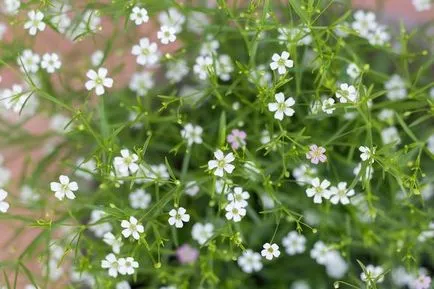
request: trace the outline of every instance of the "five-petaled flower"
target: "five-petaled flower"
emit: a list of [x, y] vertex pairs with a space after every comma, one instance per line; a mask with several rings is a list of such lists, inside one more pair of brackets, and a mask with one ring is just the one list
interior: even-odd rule
[[122, 174], [126, 174], [130, 171], [132, 174], [136, 173], [139, 167], [136, 162], [138, 161], [138, 156], [132, 152], [132, 155], [128, 149], [122, 149], [121, 152], [121, 156], [118, 156], [114, 158], [114, 165], [117, 170]]
[[108, 77], [107, 78], [108, 71], [106, 68], [100, 67], [102, 68], [99, 68], [97, 73], [95, 70], [91, 69], [86, 74], [89, 79], [85, 84], [86, 89], [90, 91], [91, 90], [95, 88], [95, 91], [97, 95], [103, 95], [105, 92], [105, 87], [111, 88], [113, 84], [113, 79]]
[[276, 257], [276, 258], [280, 256], [279, 246], [277, 244], [273, 243], [274, 244], [266, 243], [263, 245], [263, 249], [260, 254], [268, 260], [271, 260]]
[[43, 22], [44, 16], [43, 12], [32, 10], [28, 12], [28, 19], [29, 19], [24, 25], [24, 29], [28, 29], [29, 30], [29, 34], [33, 36], [37, 34], [38, 30], [41, 31], [45, 30], [46, 24]]
[[306, 153], [306, 158], [311, 160], [311, 163], [316, 164], [317, 164], [320, 162], [324, 163], [327, 159], [326, 154], [325, 156], [326, 149], [321, 146], [318, 147], [317, 145], [313, 144], [314, 145], [310, 145], [309, 148], [310, 149], [308, 153]]
[[130, 18], [130, 20], [135, 22], [136, 25], [140, 25], [149, 21], [149, 18], [148, 13], [146, 9], [138, 6], [133, 7], [133, 8], [129, 18]]
[[59, 178], [60, 183], [55, 182], [51, 182], [50, 185], [51, 190], [55, 193], [55, 197], [60, 200], [63, 200], [65, 196], [69, 199], [75, 199], [76, 195], [75, 197], [74, 191], [78, 191], [78, 186], [76, 182], [70, 182], [69, 177], [67, 176], [61, 175]]
[[208, 163], [208, 169], [210, 170], [214, 170], [215, 168], [214, 175], [221, 177], [223, 177], [224, 173], [225, 172], [230, 174], [234, 171], [235, 166], [231, 164], [235, 159], [233, 153], [230, 153], [225, 156], [223, 152], [220, 150], [216, 150], [218, 151], [214, 152], [215, 160], [210, 160]]
[[130, 216], [129, 221], [127, 220], [122, 220], [121, 225], [121, 227], [125, 229], [123, 230], [122, 231], [122, 235], [126, 238], [130, 237], [131, 235], [134, 239], [138, 240], [140, 237], [140, 233], [144, 233], [144, 228], [142, 224], [137, 222], [139, 221], [135, 218], [136, 217]]
[[276, 102], [268, 104], [268, 108], [270, 112], [275, 112], [274, 117], [276, 119], [281, 120], [283, 119], [285, 115], [290, 116], [294, 115], [295, 111], [291, 108], [295, 103], [295, 102], [294, 98], [290, 97], [285, 100], [285, 98], [284, 94], [280, 92], [280, 93], [275, 94], [275, 98]]
[[292, 68], [294, 63], [293, 64], [293, 60], [289, 59], [290, 54], [286, 51], [282, 51], [281, 55], [274, 53], [272, 57], [272, 61], [270, 64], [270, 68], [273, 70], [277, 70], [280, 75], [285, 74], [287, 70], [287, 68]]
[[345, 182], [339, 182], [337, 186], [332, 186], [330, 189], [330, 202], [334, 204], [338, 204], [339, 202], [344, 205], [346, 205], [350, 203], [350, 201], [349, 197], [356, 195], [353, 189], [348, 190], [347, 187], [347, 183]]
[[172, 209], [169, 213], [170, 218], [169, 216], [168, 222], [171, 226], [175, 226], [177, 228], [182, 228], [184, 224], [182, 223], [186, 222], [185, 223], [189, 222], [190, 218], [190, 217], [189, 213], [188, 215], [185, 208], [181, 207], [180, 207], [176, 209]]
[[311, 183], [312, 187], [306, 189], [306, 195], [309, 197], [313, 197], [314, 199], [314, 203], [318, 204], [322, 203], [322, 198], [329, 199], [331, 194], [329, 190], [327, 189], [330, 185], [330, 182], [326, 179], [322, 181], [321, 182], [319, 178], [314, 178]]
[[372, 164], [374, 162], [374, 158], [373, 157], [375, 154], [375, 148], [372, 149], [372, 150], [368, 147], [364, 146], [360, 146], [359, 149], [360, 153], [361, 151], [360, 157], [362, 160], [363, 161], [368, 161]]

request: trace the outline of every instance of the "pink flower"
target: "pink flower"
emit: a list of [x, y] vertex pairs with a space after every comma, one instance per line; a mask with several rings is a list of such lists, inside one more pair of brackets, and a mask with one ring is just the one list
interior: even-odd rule
[[246, 144], [245, 140], [247, 136], [247, 135], [245, 131], [241, 131], [237, 129], [233, 129], [229, 135], [227, 136], [227, 140], [231, 145], [232, 149], [236, 150], [237, 149], [241, 146], [247, 145]]
[[179, 262], [182, 264], [189, 264], [194, 263], [197, 259], [199, 255], [199, 251], [188, 244], [184, 244], [176, 250], [176, 254]]
[[431, 277], [424, 275], [420, 275], [418, 278], [413, 281], [413, 286], [410, 286], [416, 289], [427, 289], [430, 287], [431, 283]]
[[316, 164], [317, 164], [320, 162], [324, 163], [327, 159], [326, 155], [324, 154], [326, 151], [326, 149], [320, 146], [319, 148], [318, 146], [314, 144], [309, 146], [310, 150], [306, 155], [306, 158], [311, 160], [311, 163]]

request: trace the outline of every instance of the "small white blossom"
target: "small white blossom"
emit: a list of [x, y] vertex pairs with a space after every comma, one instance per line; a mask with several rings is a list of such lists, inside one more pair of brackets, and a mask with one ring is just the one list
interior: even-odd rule
[[126, 258], [119, 258], [118, 261], [119, 266], [118, 271], [121, 275], [133, 275], [135, 271], [135, 269], [139, 267], [139, 263], [132, 258], [133, 257], [128, 257]]
[[293, 176], [296, 180], [298, 185], [302, 186], [308, 184], [310, 184], [313, 179], [317, 173], [317, 169], [314, 167], [310, 167], [309, 165], [303, 164], [294, 169], [292, 173]]
[[137, 26], [143, 24], [141, 23], [146, 23], [150, 20], [149, 19], [148, 13], [146, 9], [141, 7], [135, 6], [132, 10], [130, 15], [129, 18], [132, 22], [133, 20]]
[[212, 66], [213, 62], [211, 57], [209, 56], [199, 56], [196, 58], [196, 62], [194, 66], [193, 67], [193, 71], [197, 76], [199, 79], [204, 80], [208, 78], [208, 70], [213, 68]]
[[88, 71], [86, 75], [89, 79], [85, 84], [86, 89], [90, 91], [91, 90], [95, 88], [96, 95], [103, 95], [105, 92], [105, 87], [111, 88], [113, 85], [113, 79], [108, 77], [107, 78], [108, 70], [102, 67], [98, 69], [98, 72], [92, 69]]
[[92, 53], [91, 58], [91, 62], [92, 66], [97, 67], [101, 65], [104, 58], [104, 52], [101, 50], [96, 50], [96, 51]]
[[28, 92], [24, 91], [22, 86], [17, 84], [14, 84], [11, 89], [7, 89], [3, 90], [0, 94], [0, 101], [6, 109], [12, 111], [16, 113], [18, 113], [22, 112], [25, 107], [27, 107], [31, 98], [32, 97], [31, 92]]
[[160, 57], [159, 51], [156, 43], [151, 43], [149, 39], [145, 37], [140, 39], [138, 44], [133, 46], [131, 52], [133, 55], [137, 56], [136, 61], [139, 65], [141, 65], [145, 66], [145, 65], [149, 66], [153, 65], [157, 63]]
[[127, 149], [122, 149], [121, 152], [121, 156], [118, 156], [114, 158], [114, 162], [113, 163], [117, 170], [122, 173], [126, 173], [130, 172], [132, 174], [136, 173], [139, 168], [136, 162], [138, 161], [138, 157], [136, 154], [132, 153]]
[[432, 154], [434, 155], [434, 134], [432, 134], [427, 140], [427, 148], [431, 153]]
[[237, 262], [238, 264], [241, 268], [243, 272], [248, 273], [259, 272], [263, 267], [263, 265], [261, 261], [261, 256], [260, 254], [255, 252], [250, 249], [245, 250], [242, 255], [238, 258]]
[[192, 197], [197, 195], [200, 189], [196, 181], [191, 181], [187, 183], [185, 187], [185, 193], [190, 196], [192, 196]]
[[176, 29], [176, 33], [178, 33], [182, 31], [182, 26], [184, 23], [186, 18], [175, 8], [170, 8], [167, 12], [162, 12], [158, 15], [158, 19], [161, 25], [164, 25], [173, 27]]
[[429, 0], [412, 0], [412, 3], [416, 10], [416, 11], [420, 12], [430, 10], [432, 7], [431, 1]]
[[231, 202], [227, 204], [225, 208], [226, 212], [225, 216], [227, 219], [228, 220], [233, 220], [234, 222], [238, 222], [246, 215], [246, 211], [245, 207], [242, 207], [239, 203]]
[[28, 19], [29, 19], [24, 25], [24, 29], [28, 29], [29, 30], [29, 34], [33, 36], [37, 34], [38, 30], [41, 31], [45, 30], [46, 24], [43, 22], [44, 16], [43, 12], [32, 10], [28, 12]]
[[125, 229], [123, 230], [122, 231], [122, 235], [127, 239], [130, 235], [131, 236], [136, 240], [140, 239], [140, 234], [144, 232], [144, 228], [142, 224], [137, 222], [139, 221], [135, 218], [136, 217], [130, 216], [129, 221], [127, 220], [122, 220], [121, 225], [121, 227]]
[[119, 254], [120, 253], [120, 249], [122, 246], [123, 245], [122, 240], [120, 237], [116, 238], [111, 232], [108, 232], [104, 234], [103, 238], [103, 242], [112, 247], [112, 249], [115, 254]]
[[338, 204], [339, 202], [344, 205], [346, 205], [350, 203], [350, 201], [349, 197], [356, 195], [353, 189], [349, 190], [347, 188], [347, 183], [345, 182], [339, 182], [337, 186], [334, 186], [330, 187], [330, 202], [333, 204]]
[[108, 269], [108, 272], [109, 276], [116, 278], [118, 275], [119, 264], [117, 259], [116, 256], [112, 253], [111, 253], [107, 255], [104, 260], [101, 261], [101, 267], [105, 269]]
[[149, 90], [153, 88], [155, 84], [153, 78], [152, 73], [147, 71], [142, 71], [144, 72], [137, 72], [132, 75], [129, 85], [129, 88], [140, 96], [145, 96], [148, 92]]
[[176, 209], [172, 209], [169, 213], [169, 217], [168, 221], [171, 226], [175, 226], [177, 228], [181, 228], [185, 225], [183, 224], [189, 222], [190, 218], [190, 217], [189, 213], [188, 215], [185, 208], [181, 207], [180, 207]]
[[386, 30], [386, 28], [387, 27], [378, 25], [375, 31], [370, 34], [367, 38], [368, 38], [370, 44], [374, 46], [382, 46], [386, 44], [390, 39], [390, 35]]
[[96, 237], [102, 238], [107, 232], [111, 232], [113, 228], [111, 224], [107, 222], [101, 222], [101, 218], [102, 219], [108, 215], [103, 211], [99, 210], [93, 210], [90, 215], [90, 219], [88, 222], [88, 229], [94, 233]]
[[358, 66], [354, 63], [350, 63], [347, 67], [346, 71], [347, 75], [349, 75], [352, 79], [356, 79], [358, 78], [360, 74], [360, 70]]
[[35, 73], [39, 70], [40, 56], [29, 49], [25, 49], [22, 53], [18, 58], [17, 62], [20, 67], [21, 71], [28, 73]]
[[387, 98], [394, 101], [399, 100], [405, 99], [407, 96], [407, 91], [406, 86], [404, 81], [399, 75], [395, 74], [390, 77], [390, 79], [386, 82], [385, 83], [385, 88], [387, 91]]
[[322, 111], [326, 113], [327, 114], [332, 114], [336, 108], [335, 107], [335, 100], [332, 98], [328, 98], [323, 100], [321, 105]]
[[147, 209], [149, 206], [151, 202], [151, 195], [148, 193], [143, 189], [138, 189], [134, 191], [129, 195], [130, 206], [135, 209]]
[[120, 281], [122, 282], [118, 282], [116, 285], [116, 289], [131, 289], [131, 287], [129, 283], [127, 282], [129, 281]]
[[292, 68], [294, 64], [293, 60], [289, 59], [289, 52], [285, 51], [280, 55], [276, 53], [272, 55], [272, 61], [270, 64], [270, 68], [273, 70], [277, 70], [280, 75], [285, 74], [287, 70], [287, 68]]
[[279, 120], [283, 120], [284, 116], [290, 116], [294, 115], [295, 111], [292, 107], [295, 103], [295, 102], [294, 98], [290, 97], [285, 100], [285, 98], [284, 94], [280, 92], [280, 93], [275, 94], [275, 98], [276, 102], [274, 103], [270, 103], [268, 104], [268, 108], [270, 112], [275, 112], [274, 117], [274, 118]]
[[3, 10], [6, 14], [13, 15], [17, 14], [19, 10], [21, 2], [19, 1], [21, 0], [4, 0], [4, 7], [1, 7], [5, 10]]
[[5, 190], [1, 189], [0, 190], [0, 212], [5, 213], [8, 211], [9, 207], [10, 206], [8, 202], [5, 201], [5, 200], [8, 195], [8, 194]]
[[310, 254], [311, 258], [315, 260], [318, 264], [325, 265], [327, 262], [329, 250], [327, 246], [321, 241], [317, 241], [314, 245], [310, 252]]
[[354, 16], [355, 20], [352, 24], [352, 28], [357, 32], [364, 38], [368, 37], [371, 32], [375, 31], [378, 25], [376, 21], [376, 15], [372, 12], [365, 12], [361, 10], [359, 10], [355, 12]]
[[193, 225], [192, 230], [192, 238], [198, 242], [201, 245], [205, 244], [207, 240], [211, 238], [214, 233], [214, 227], [211, 223], [207, 223], [203, 224], [201, 223], [197, 223]]
[[322, 203], [322, 198], [329, 199], [330, 197], [330, 192], [327, 188], [330, 186], [330, 182], [326, 179], [322, 180], [321, 182], [319, 178], [314, 178], [311, 183], [312, 187], [307, 189], [306, 190], [306, 195], [309, 197], [313, 197], [314, 199], [314, 203], [318, 204]]
[[189, 72], [189, 68], [187, 64], [187, 61], [183, 59], [178, 59], [180, 60], [173, 61], [169, 61], [167, 64], [166, 75], [165, 73], [166, 78], [172, 82], [177, 83], [181, 81]]
[[277, 244], [273, 243], [274, 244], [266, 243], [263, 245], [263, 249], [260, 254], [268, 260], [271, 260], [280, 256], [279, 246]]
[[230, 74], [232, 73], [234, 69], [232, 60], [231, 60], [230, 56], [225, 54], [226, 55], [220, 55], [217, 60], [216, 63], [216, 73], [222, 81], [229, 81], [231, 78]]
[[42, 56], [41, 67], [47, 71], [49, 73], [53, 73], [60, 68], [62, 64], [60, 60], [58, 55], [55, 53], [47, 53]]
[[166, 26], [161, 26], [160, 30], [157, 33], [157, 37], [163, 45], [164, 44], [168, 44], [174, 42], [176, 39], [176, 30], [174, 27]]
[[55, 192], [55, 197], [60, 200], [63, 200], [65, 196], [69, 199], [75, 199], [76, 197], [74, 193], [74, 192], [78, 190], [78, 186], [76, 182], [70, 182], [69, 177], [67, 176], [61, 175], [59, 178], [60, 183], [54, 182], [50, 182], [50, 187], [51, 191]]
[[200, 55], [205, 56], [211, 56], [214, 54], [216, 54], [220, 46], [220, 43], [210, 35], [209, 34], [206, 38], [206, 39], [202, 44], [200, 50]]
[[33, 190], [30, 186], [26, 185], [25, 185], [21, 187], [20, 192], [20, 198], [21, 202], [27, 205], [30, 205], [36, 202], [40, 199], [40, 195]]
[[364, 146], [360, 146], [359, 149], [360, 153], [361, 151], [360, 157], [362, 161], [368, 161], [372, 164], [374, 161], [373, 157], [375, 154], [375, 148], [373, 148], [372, 152], [371, 149], [368, 147]]
[[214, 152], [214, 154], [215, 160], [210, 160], [208, 163], [208, 169], [210, 170], [214, 170], [214, 175], [221, 177], [223, 177], [223, 176], [225, 172], [229, 174], [231, 174], [235, 168], [235, 166], [231, 164], [235, 159], [233, 153], [230, 153], [225, 156], [223, 152], [220, 150], [218, 150]]
[[242, 207], [246, 207], [248, 204], [246, 200], [248, 200], [250, 197], [249, 193], [246, 191], [244, 191], [242, 187], [235, 187], [234, 189], [233, 187], [233, 192], [228, 194], [228, 200], [231, 202], [237, 203], [238, 205]]
[[349, 85], [346, 83], [344, 83], [340, 85], [340, 89], [336, 92], [336, 96], [342, 104], [343, 103], [352, 102], [356, 102], [358, 98], [358, 93], [353, 85]]
[[89, 181], [93, 179], [93, 174], [95, 174], [97, 169], [97, 165], [95, 161], [96, 160], [90, 159], [86, 162], [84, 158], [81, 158], [77, 159], [76, 164], [77, 170], [75, 171], [75, 175]]
[[390, 144], [392, 143], [399, 144], [401, 143], [401, 139], [398, 132], [397, 128], [393, 126], [386, 128], [381, 131], [381, 137], [384, 144]]
[[305, 249], [306, 238], [302, 235], [295, 231], [291, 231], [282, 239], [282, 243], [285, 248], [286, 253], [289, 255], [294, 255], [304, 253]]
[[190, 147], [193, 143], [199, 144], [202, 144], [202, 137], [203, 130], [201, 126], [190, 124], [192, 123], [187, 123], [181, 131], [181, 135], [187, 142]]
[[366, 271], [367, 272], [362, 272], [360, 276], [361, 280], [368, 283], [381, 283], [384, 279], [384, 274], [383, 276], [384, 270], [381, 266], [375, 266], [371, 264], [370, 264], [365, 267]]

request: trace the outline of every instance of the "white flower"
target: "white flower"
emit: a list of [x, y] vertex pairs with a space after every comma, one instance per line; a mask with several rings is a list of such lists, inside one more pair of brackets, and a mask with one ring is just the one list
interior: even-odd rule
[[3, 23], [0, 22], [0, 41], [3, 39], [4, 35], [7, 30], [7, 26]]
[[134, 191], [129, 195], [130, 206], [135, 209], [147, 209], [149, 206], [151, 202], [151, 195], [148, 193], [143, 189], [138, 189]]
[[114, 277], [114, 278], [118, 276], [119, 263], [116, 257], [113, 253], [111, 253], [107, 255], [104, 260], [101, 261], [101, 267], [105, 269], [108, 269], [108, 272], [109, 276]]
[[95, 91], [97, 95], [103, 95], [105, 92], [104, 86], [105, 87], [111, 88], [113, 84], [113, 79], [108, 77], [107, 76], [108, 70], [102, 67], [98, 69], [98, 72], [92, 69], [88, 71], [86, 75], [89, 79], [85, 84], [86, 89], [90, 91], [91, 90], [95, 88]]
[[239, 222], [246, 214], [246, 209], [239, 204], [240, 203], [231, 202], [227, 204], [225, 208], [226, 212], [225, 216], [228, 220], [232, 220], [235, 222]]
[[182, 31], [182, 26], [185, 21], [185, 16], [180, 13], [176, 8], [171, 8], [166, 12], [162, 12], [158, 15], [158, 19], [161, 25], [170, 26], [175, 28], [177, 34], [178, 33]]
[[231, 78], [230, 74], [232, 73], [234, 69], [232, 61], [230, 57], [230, 56], [226, 55], [220, 55], [217, 60], [216, 63], [216, 73], [222, 81], [229, 81]]
[[60, 68], [62, 64], [60, 60], [59, 61], [59, 56], [55, 53], [47, 53], [43, 55], [41, 63], [41, 67], [47, 71], [49, 73], [53, 73]]
[[231, 174], [235, 168], [235, 166], [231, 164], [235, 159], [233, 153], [230, 153], [225, 156], [223, 152], [220, 150], [218, 150], [214, 152], [215, 160], [210, 160], [208, 163], [208, 169], [210, 170], [214, 170], [215, 168], [214, 175], [221, 177], [223, 177], [223, 176], [225, 172], [229, 174]]
[[434, 134], [432, 134], [427, 140], [427, 148], [433, 155], [434, 153]]
[[378, 115], [378, 119], [385, 122], [392, 123], [393, 121], [394, 114], [394, 110], [390, 109], [382, 109]]
[[356, 79], [358, 78], [360, 74], [360, 70], [358, 66], [354, 63], [350, 63], [347, 67], [346, 72], [352, 79]]
[[207, 240], [211, 238], [214, 233], [214, 227], [211, 223], [207, 223], [203, 224], [201, 223], [197, 223], [193, 225], [192, 230], [192, 238], [198, 242], [201, 245], [205, 244]]
[[412, 3], [416, 10], [416, 11], [420, 12], [430, 10], [432, 6], [431, 1], [429, 0], [412, 0]]
[[35, 35], [39, 31], [43, 31], [47, 25], [43, 22], [44, 16], [43, 12], [32, 10], [28, 12], [28, 16], [29, 20], [24, 24], [24, 29], [28, 29], [30, 35]]
[[18, 58], [17, 62], [20, 67], [21, 71], [29, 73], [36, 73], [39, 69], [40, 56], [37, 54], [26, 48]]
[[310, 184], [313, 179], [313, 178], [317, 173], [317, 169], [314, 167], [309, 167], [311, 166], [305, 164], [301, 164], [301, 165], [295, 168], [292, 173], [293, 176], [296, 180], [298, 185], [303, 186], [303, 185]]
[[327, 114], [332, 114], [335, 109], [336, 109], [334, 103], [335, 105], [335, 100], [332, 98], [327, 98], [322, 101], [322, 111], [326, 113]]
[[97, 67], [101, 65], [104, 58], [104, 52], [101, 50], [96, 50], [96, 51], [92, 53], [91, 58], [91, 62], [92, 66]]
[[171, 226], [175, 226], [177, 228], [182, 228], [184, 224], [182, 223], [186, 222], [185, 223], [189, 222], [190, 218], [190, 215], [186, 213], [186, 209], [182, 207], [180, 207], [176, 209], [172, 209], [169, 213], [169, 217], [168, 221]]
[[163, 45], [164, 44], [168, 44], [174, 42], [176, 39], [176, 30], [174, 27], [166, 26], [163, 25], [157, 33], [157, 37]]
[[30, 186], [26, 185], [25, 185], [21, 187], [20, 192], [20, 198], [21, 202], [25, 204], [30, 205], [36, 202], [40, 199], [40, 195], [33, 191], [33, 190]]
[[341, 256], [338, 251], [334, 250], [330, 251], [327, 255], [327, 261], [325, 265], [326, 267], [326, 271], [329, 276], [336, 279], [341, 279], [345, 274], [348, 270], [348, 265], [345, 261]]
[[181, 135], [187, 142], [190, 147], [193, 143], [200, 144], [202, 143], [202, 137], [203, 130], [201, 126], [196, 126], [190, 123], [187, 123], [181, 131]]
[[280, 55], [276, 53], [272, 55], [272, 61], [270, 64], [270, 68], [273, 70], [278, 70], [279, 75], [285, 74], [287, 70], [287, 68], [292, 68], [294, 63], [293, 64], [293, 60], [289, 59], [289, 52], [285, 51]]
[[103, 242], [112, 247], [112, 249], [115, 254], [119, 254], [121, 246], [123, 245], [122, 240], [120, 237], [116, 238], [111, 232], [108, 232], [104, 234], [103, 238]]
[[202, 43], [200, 51], [200, 55], [205, 56], [211, 56], [216, 53], [220, 46], [220, 43], [210, 35], [209, 34], [206, 38], [206, 40]]
[[382, 26], [379, 25], [374, 32], [370, 33], [370, 34], [368, 37], [369, 42], [370, 44], [376, 46], [374, 45], [382, 46], [386, 44], [390, 39], [390, 34], [386, 31], [386, 27]]
[[111, 232], [113, 228], [111, 224], [107, 222], [99, 222], [102, 218], [106, 217], [106, 213], [104, 211], [98, 210], [93, 210], [90, 215], [90, 219], [88, 222], [88, 226], [89, 230], [93, 232], [97, 237], [102, 238], [106, 232]]
[[232, 185], [232, 183], [230, 180], [226, 180], [226, 182], [222, 179], [217, 179], [215, 185], [215, 190], [217, 194], [222, 194], [222, 193], [226, 195], [227, 194], [230, 192], [230, 189]]
[[196, 58], [196, 62], [194, 66], [193, 67], [193, 71], [197, 76], [199, 79], [204, 80], [208, 78], [208, 70], [213, 68], [212, 67], [213, 62], [211, 57], [209, 56], [199, 56]]
[[393, 126], [386, 128], [381, 131], [381, 137], [384, 144], [389, 144], [391, 143], [400, 144], [401, 140], [397, 128]]
[[290, 116], [294, 115], [295, 111], [291, 108], [295, 103], [295, 102], [294, 98], [290, 97], [285, 100], [285, 98], [284, 94], [280, 92], [280, 93], [275, 94], [275, 98], [276, 102], [274, 103], [270, 103], [268, 104], [268, 108], [270, 112], [275, 112], [274, 117], [275, 119], [282, 120], [285, 115]]
[[365, 267], [366, 269], [366, 273], [364, 272], [361, 273], [360, 277], [362, 281], [369, 283], [381, 283], [384, 279], [384, 277], [383, 272], [384, 274], [384, 269], [380, 266], [375, 266], [371, 264], [370, 264]]
[[69, 177], [67, 176], [61, 175], [59, 178], [60, 183], [54, 182], [50, 182], [50, 187], [51, 191], [55, 192], [55, 197], [60, 200], [62, 200], [65, 196], [69, 199], [75, 199], [76, 195], [75, 197], [74, 191], [78, 191], [78, 186], [76, 182], [70, 182]]
[[165, 75], [167, 79], [175, 83], [177, 83], [181, 81], [189, 72], [189, 68], [187, 64], [187, 61], [183, 59], [178, 59], [180, 60], [172, 61], [168, 62], [167, 65], [166, 73]]
[[394, 101], [399, 100], [405, 99], [407, 97], [407, 93], [406, 86], [404, 81], [399, 75], [395, 74], [390, 77], [390, 79], [386, 82], [385, 83], [385, 88], [387, 91], [387, 98]]
[[291, 231], [282, 239], [282, 243], [285, 248], [286, 253], [289, 255], [294, 255], [304, 253], [305, 249], [306, 238], [302, 235], [295, 231]]
[[241, 187], [235, 187], [232, 193], [229, 193], [228, 198], [229, 201], [232, 202], [236, 203], [240, 206], [243, 207], [247, 207], [248, 203], [246, 200], [250, 198], [250, 196], [248, 192], [243, 190], [243, 188]]
[[197, 34], [201, 34], [205, 28], [206, 27], [210, 24], [210, 20], [208, 19], [207, 14], [201, 12], [195, 11], [189, 12], [189, 16], [187, 20], [187, 29]]
[[261, 195], [261, 200], [264, 208], [267, 209], [273, 209], [275, 207], [275, 203], [273, 199], [273, 198], [269, 197], [271, 196], [265, 195]]
[[10, 15], [14, 15], [18, 13], [20, 6], [21, 3], [20, 0], [4, 0], [4, 7], [1, 8], [3, 8], [5, 13]]
[[137, 56], [136, 61], [139, 65], [143, 65], [143, 66], [147, 65], [150, 66], [156, 64], [158, 61], [160, 56], [157, 45], [156, 43], [151, 43], [149, 39], [145, 37], [140, 39], [138, 44], [133, 46], [131, 52], [133, 55]]
[[142, 71], [144, 72], [138, 72], [133, 74], [129, 84], [129, 88], [140, 96], [145, 96], [148, 92], [148, 91], [154, 87], [154, 81], [151, 73], [147, 71]]
[[310, 252], [310, 254], [311, 258], [315, 260], [318, 264], [324, 265], [327, 263], [329, 250], [327, 246], [321, 241], [317, 241], [314, 245]]
[[137, 26], [143, 24], [141, 23], [146, 23], [150, 20], [149, 19], [148, 13], [146, 9], [141, 7], [136, 6], [134, 7], [133, 7], [132, 11], [129, 17], [130, 20], [135, 22], [135, 23]]
[[337, 186], [332, 186], [330, 189], [330, 199], [331, 203], [335, 204], [339, 204], [337, 203], [341, 202], [341, 204], [346, 205], [350, 203], [350, 201], [349, 197], [356, 195], [353, 189], [349, 190], [347, 190], [347, 183], [345, 182], [339, 182]]
[[[366, 169], [365, 174], [366, 179], [368, 180], [372, 179], [374, 171], [372, 166], [368, 165]], [[353, 173], [356, 177], [359, 174], [362, 167], [362, 164], [360, 163], [353, 169]], [[360, 176], [360, 180], [364, 179], [363, 178], [363, 176]]]
[[361, 151], [360, 157], [362, 160], [363, 161], [368, 161], [372, 164], [374, 161], [373, 157], [375, 154], [375, 147], [371, 152], [371, 149], [365, 146], [360, 146], [359, 149], [360, 153]]
[[7, 110], [10, 110], [16, 113], [20, 113], [23, 109], [25, 105], [29, 103], [28, 99], [31, 99], [31, 92], [25, 92], [24, 93], [22, 85], [14, 84], [11, 89], [7, 89], [3, 90], [0, 94], [0, 101]]
[[307, 282], [303, 280], [298, 280], [294, 282], [293, 282], [290, 288], [291, 289], [311, 289], [311, 288]]
[[247, 273], [251, 273], [260, 271], [263, 267], [263, 265], [261, 261], [261, 256], [260, 254], [255, 252], [250, 249], [248, 249], [243, 252], [243, 254], [238, 258], [237, 262], [238, 264], [241, 268], [243, 272]]
[[273, 243], [274, 244], [266, 243], [263, 245], [263, 249], [260, 254], [268, 260], [272, 260], [274, 257], [278, 258], [280, 254], [279, 247], [277, 244]]
[[325, 179], [321, 182], [319, 178], [314, 178], [311, 183], [312, 187], [307, 189], [306, 190], [306, 195], [309, 197], [313, 197], [314, 199], [314, 203], [318, 203], [318, 204], [322, 203], [322, 198], [329, 199], [330, 197], [330, 192], [327, 188], [330, 186], [330, 182], [326, 179]]
[[77, 159], [76, 164], [77, 170], [75, 171], [75, 175], [89, 181], [93, 179], [93, 174], [95, 174], [97, 169], [95, 160], [91, 159], [87, 160], [86, 162], [84, 158], [81, 158]]
[[5, 200], [8, 195], [8, 194], [5, 190], [1, 189], [0, 189], [0, 212], [5, 213], [8, 211], [9, 207], [9, 203], [5, 202]]
[[121, 275], [133, 275], [135, 271], [135, 269], [139, 267], [139, 263], [132, 258], [133, 257], [128, 257], [126, 258], [120, 258], [118, 261], [119, 266], [118, 271]]
[[355, 20], [352, 24], [352, 28], [360, 34], [360, 36], [364, 37], [368, 37], [370, 33], [376, 30], [377, 26], [376, 17], [374, 13], [370, 12], [365, 13], [364, 11], [360, 10], [359, 10], [355, 12], [354, 16]]
[[353, 85], [349, 85], [346, 83], [344, 83], [340, 85], [340, 91], [339, 89], [336, 93], [336, 96], [342, 104], [343, 103], [352, 102], [356, 102], [358, 98], [358, 93]]
[[139, 168], [136, 162], [138, 161], [138, 156], [132, 152], [132, 155], [128, 149], [122, 149], [121, 152], [121, 156], [118, 156], [114, 158], [114, 165], [119, 172], [124, 173], [131, 172], [132, 174], [136, 173]]
[[130, 216], [129, 221], [125, 220], [122, 220], [121, 225], [121, 227], [125, 229], [123, 231], [122, 229], [122, 234], [126, 239], [130, 236], [132, 236], [137, 241], [140, 237], [140, 233], [144, 233], [144, 228], [142, 224], [137, 222], [139, 221], [135, 218], [136, 217]]
[[129, 281], [122, 281], [116, 284], [116, 289], [131, 289], [131, 287], [129, 283], [127, 282]]
[[196, 181], [191, 181], [187, 183], [185, 187], [185, 193], [190, 196], [196, 196], [200, 189]]
[[[69, 8], [64, 11], [55, 12], [60, 14], [56, 15], [53, 15], [50, 21], [54, 27], [56, 27], [59, 32], [65, 34], [70, 26], [72, 21], [71, 20], [67, 13], [70, 11], [67, 11]], [[68, 6], [69, 5], [64, 5], [64, 7]]]

